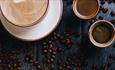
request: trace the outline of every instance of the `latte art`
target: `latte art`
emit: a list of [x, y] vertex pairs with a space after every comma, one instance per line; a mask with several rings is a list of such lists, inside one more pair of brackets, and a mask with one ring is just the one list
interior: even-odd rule
[[3, 13], [8, 20], [17, 25], [24, 26], [30, 25], [38, 20], [43, 16], [47, 9], [48, 1], [49, 0], [4, 0], [2, 4], [2, 9]]

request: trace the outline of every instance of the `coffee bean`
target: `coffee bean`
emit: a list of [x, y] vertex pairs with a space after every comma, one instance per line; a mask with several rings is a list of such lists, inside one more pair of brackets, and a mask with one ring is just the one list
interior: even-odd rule
[[36, 66], [37, 69], [41, 69], [41, 67], [39, 64], [37, 65]]
[[105, 4], [105, 1], [103, 0], [101, 2], [102, 5]]
[[45, 49], [42, 51], [45, 53], [49, 52]]
[[57, 40], [57, 37], [55, 36], [54, 35], [53, 40]]
[[52, 54], [55, 55], [58, 53], [55, 51], [53, 51]]
[[39, 63], [36, 61], [34, 61], [33, 64], [33, 66], [37, 66]]
[[[96, 18], [92, 18], [91, 22], [93, 23], [98, 20]], [[78, 34], [79, 34], [79, 33], [78, 32]], [[80, 32], [80, 34], [81, 34], [81, 33]]]
[[102, 8], [102, 12], [105, 13], [107, 13], [108, 9], [109, 8]]
[[65, 38], [62, 36], [61, 35], [59, 39], [62, 40]]
[[50, 58], [50, 61], [53, 62], [55, 60], [52, 58]]
[[13, 68], [11, 64], [8, 64], [8, 68], [12, 70]]
[[48, 49], [48, 52], [51, 53], [53, 52], [52, 49]]
[[28, 56], [27, 58], [26, 56], [25, 61], [27, 61], [28, 63], [29, 59]]
[[112, 17], [115, 16], [115, 12], [113, 10], [110, 14]]
[[58, 69], [61, 70], [64, 68], [61, 66], [59, 66]]
[[49, 48], [52, 48], [53, 46], [53, 44], [49, 44]]
[[43, 46], [46, 45], [48, 44], [45, 42], [43, 42]]
[[41, 70], [48, 70], [48, 68], [46, 67]]
[[32, 60], [31, 58], [28, 62], [31, 64], [35, 63], [34, 62], [33, 58]]
[[53, 32], [53, 34], [55, 37], [58, 33], [57, 32]]
[[109, 58], [110, 59], [112, 59], [112, 55], [110, 53]]
[[50, 59], [47, 59], [47, 62], [45, 63], [50, 64], [51, 63]]
[[115, 24], [115, 20], [110, 20], [111, 23]]
[[100, 6], [100, 11], [104, 9], [102, 8], [104, 7]]
[[55, 58], [57, 56], [53, 55], [52, 54], [51, 58]]
[[101, 16], [98, 17], [100, 18], [98, 19], [103, 20], [103, 17]]

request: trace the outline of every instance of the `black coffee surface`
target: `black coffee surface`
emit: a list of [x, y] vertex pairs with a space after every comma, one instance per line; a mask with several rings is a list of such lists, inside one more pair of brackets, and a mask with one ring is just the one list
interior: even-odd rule
[[92, 15], [96, 13], [98, 9], [98, 4], [97, 0], [78, 0], [77, 5], [77, 7], [76, 7], [78, 11], [81, 15], [87, 16]]
[[111, 28], [106, 25], [104, 25], [104, 23], [100, 25], [99, 25], [94, 28], [93, 33], [92, 33], [94, 38], [97, 42], [102, 43], [108, 42], [111, 38], [112, 37], [112, 33]]

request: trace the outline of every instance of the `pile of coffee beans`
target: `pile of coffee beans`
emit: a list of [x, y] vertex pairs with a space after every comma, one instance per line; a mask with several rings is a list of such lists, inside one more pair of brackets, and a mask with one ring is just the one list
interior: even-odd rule
[[38, 61], [37, 61], [33, 58], [32, 54], [28, 53], [25, 55], [25, 62], [26, 62], [32, 65], [38, 69], [41, 70], [42, 68]]
[[50, 64], [54, 62], [56, 55], [58, 51], [58, 48], [54, 47], [53, 42], [51, 41], [47, 41], [49, 42], [44, 42], [43, 48], [43, 52], [45, 55], [46, 60], [44, 61], [48, 64]]
[[0, 67], [2, 67], [9, 70], [21, 70], [21, 64], [18, 58], [16, 53], [13, 51], [9, 52], [11, 51], [7, 52], [9, 51], [5, 52], [7, 51], [2, 51], [4, 52], [0, 52]]

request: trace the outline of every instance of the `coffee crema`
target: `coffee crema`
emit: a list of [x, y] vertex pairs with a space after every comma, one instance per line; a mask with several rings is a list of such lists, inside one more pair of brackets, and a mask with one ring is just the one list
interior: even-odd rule
[[3, 0], [1, 6], [2, 11], [4, 16], [10, 21], [11, 21], [11, 23], [21, 26], [26, 26], [31, 25], [37, 21], [40, 20], [40, 19], [45, 13], [47, 9], [48, 4], [48, 0]]
[[106, 25], [104, 25], [104, 23], [100, 25], [99, 25], [94, 28], [92, 33], [93, 37], [95, 40], [96, 41], [99, 43], [104, 43], [108, 42], [111, 38], [113, 34], [112, 35], [112, 31], [110, 27]]
[[97, 12], [98, 8], [98, 1], [96, 0], [77, 0], [76, 8], [79, 13], [84, 16], [89, 16], [93, 15]]

